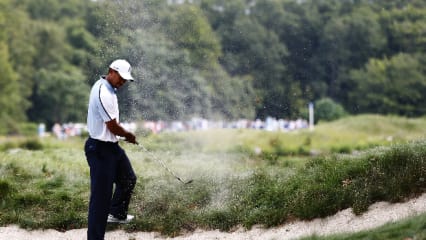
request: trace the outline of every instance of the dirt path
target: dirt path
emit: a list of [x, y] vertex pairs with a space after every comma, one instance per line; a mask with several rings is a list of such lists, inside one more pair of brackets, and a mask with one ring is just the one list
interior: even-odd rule
[[[254, 228], [247, 231], [243, 229], [228, 233], [217, 231], [212, 231], [196, 230], [195, 232], [182, 236], [174, 238], [168, 238], [157, 233], [147, 232], [127, 233], [123, 231], [113, 231], [106, 234], [106, 240], [143, 240], [151, 239], [208, 240], [217, 240], [221, 239], [228, 240], [238, 240], [243, 239], [250, 240], [261, 239], [265, 240], [282, 239], [295, 239], [313, 234], [322, 235], [329, 235], [334, 233], [353, 232], [374, 228], [388, 223], [426, 212], [426, 193], [421, 196], [404, 203], [391, 204], [384, 202], [377, 203], [371, 206], [368, 211], [361, 216], [355, 216], [350, 209], [343, 210], [335, 215], [324, 219], [317, 219], [308, 222], [304, 221], [299, 221], [283, 225], [279, 227], [270, 229]], [[85, 239], [86, 229], [81, 229], [71, 230], [64, 233], [53, 230], [38, 231], [27, 231], [16, 226], [9, 226], [5, 227], [0, 227], [0, 239], [15, 240], [81, 240]]]

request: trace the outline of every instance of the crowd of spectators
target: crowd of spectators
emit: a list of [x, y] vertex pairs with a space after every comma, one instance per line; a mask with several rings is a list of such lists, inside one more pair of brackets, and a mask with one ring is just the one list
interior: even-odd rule
[[154, 133], [165, 132], [174, 132], [194, 130], [221, 129], [256, 129], [270, 131], [281, 131], [285, 132], [294, 131], [294, 130], [308, 128], [309, 126], [308, 122], [303, 119], [289, 120], [281, 119], [277, 119], [272, 117], [268, 117], [263, 121], [259, 119], [253, 120], [242, 119], [235, 121], [213, 121], [201, 118], [193, 118], [188, 121], [173, 121], [169, 122], [163, 121], [145, 121], [142, 126], [143, 128], [148, 129]]
[[54, 136], [55, 136], [59, 139], [67, 139], [68, 137], [79, 136], [84, 132], [88, 130], [86, 130], [86, 125], [82, 123], [69, 123], [63, 124], [55, 123], [52, 128], [52, 132]]
[[[129, 131], [134, 132], [140, 127], [155, 134], [163, 132], [178, 132], [196, 130], [221, 129], [255, 129], [269, 131], [278, 131], [287, 132], [310, 127], [307, 121], [303, 119], [290, 120], [278, 119], [271, 117], [267, 117], [264, 121], [259, 119], [253, 120], [242, 119], [234, 121], [214, 121], [201, 118], [193, 118], [187, 121], [144, 121], [140, 124], [133, 122], [127, 122], [121, 123], [124, 128]], [[86, 132], [87, 133], [86, 125], [82, 123], [69, 123], [63, 124], [55, 123], [52, 128], [52, 134], [59, 139], [64, 139], [75, 136], [79, 136]], [[39, 129], [39, 135], [41, 136]]]

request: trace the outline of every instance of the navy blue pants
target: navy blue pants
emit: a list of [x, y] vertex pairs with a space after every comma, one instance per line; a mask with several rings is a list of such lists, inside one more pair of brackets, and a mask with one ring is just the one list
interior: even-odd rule
[[[103, 240], [105, 233], [108, 215], [109, 213], [118, 218], [126, 218], [129, 204], [132, 193], [136, 183], [136, 177], [129, 160], [124, 150], [117, 143], [105, 142], [90, 138], [85, 142], [85, 152], [88, 163], [90, 167], [91, 188], [90, 197], [88, 219], [88, 227], [87, 236], [88, 240]], [[113, 195], [114, 183], [115, 189]]]

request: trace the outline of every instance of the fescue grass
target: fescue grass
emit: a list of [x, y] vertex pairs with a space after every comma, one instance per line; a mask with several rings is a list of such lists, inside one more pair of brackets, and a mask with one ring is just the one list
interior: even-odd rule
[[[256, 224], [275, 226], [296, 219], [309, 219], [328, 216], [349, 207], [357, 214], [366, 211], [369, 205], [377, 201], [399, 202], [418, 195], [426, 191], [426, 142], [425, 138], [426, 119], [410, 119], [367, 115], [347, 118], [331, 123], [319, 124], [313, 132], [308, 130], [286, 133], [231, 129], [148, 135], [139, 138], [139, 142], [147, 148], [149, 153], [137, 146], [122, 143], [132, 161], [138, 180], [130, 208], [130, 212], [136, 215], [136, 220], [127, 226], [109, 225], [110, 229], [123, 228], [130, 231], [157, 231], [170, 236], [178, 235], [183, 231], [191, 231], [198, 227], [228, 231], [239, 225], [249, 228]], [[28, 228], [53, 228], [61, 230], [85, 227], [89, 193], [89, 171], [83, 150], [84, 139], [74, 138], [63, 141], [46, 138], [38, 140], [31, 139], [1, 140], [0, 163], [0, 225], [13, 223]], [[157, 163], [155, 159], [160, 159], [184, 179], [194, 178], [194, 182], [188, 185], [181, 184]], [[21, 143], [36, 141], [35, 148]]]
[[312, 236], [300, 239], [301, 240], [358, 240], [375, 239], [380, 240], [384, 239], [389, 240], [405, 240], [426, 239], [426, 213], [418, 216], [397, 222], [393, 223], [389, 223], [381, 227], [372, 230], [362, 231], [357, 233], [347, 234], [341, 234], [329, 236]]

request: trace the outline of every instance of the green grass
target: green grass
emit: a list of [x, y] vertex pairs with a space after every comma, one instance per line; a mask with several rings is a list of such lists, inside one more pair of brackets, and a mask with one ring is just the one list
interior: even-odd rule
[[87, 208], [88, 188], [88, 181], [82, 175], [88, 174], [88, 170], [79, 164], [81, 156], [74, 151], [70, 151], [66, 149], [48, 149], [44, 151], [19, 150], [8, 153], [0, 153], [0, 157], [4, 160], [0, 163], [0, 181], [10, 190], [0, 196], [0, 221], [2, 224], [9, 223], [17, 223], [26, 228], [52, 228], [63, 230], [85, 226], [85, 212]]
[[393, 223], [389, 223], [381, 227], [371, 230], [350, 234], [342, 234], [323, 237], [317, 236], [312, 236], [300, 239], [303, 240], [383, 240], [381, 239], [391, 240], [426, 239], [426, 213], [418, 216], [408, 219]]
[[[175, 236], [185, 230], [191, 231], [197, 228], [229, 230], [238, 225], [249, 228], [254, 225], [276, 226], [295, 219], [310, 219], [332, 215], [340, 210], [351, 207], [356, 214], [360, 214], [376, 201], [399, 202], [426, 192], [426, 142], [425, 138], [426, 119], [411, 119], [370, 115], [344, 118], [335, 122], [317, 125], [315, 131], [303, 130], [287, 133], [229, 129], [140, 136], [139, 140], [151, 153], [146, 153], [138, 146], [122, 143], [132, 161], [138, 180], [129, 212], [136, 214], [136, 221], [126, 226], [109, 226], [110, 229], [123, 228], [129, 231], [158, 231], [170, 236]], [[84, 139], [76, 138], [60, 141], [50, 138], [41, 139], [3, 138], [0, 143], [0, 225], [15, 224], [28, 228], [53, 228], [61, 230], [85, 227], [89, 194], [89, 170], [83, 151]], [[177, 181], [155, 161], [159, 158], [184, 179], [194, 178], [193, 184], [184, 185]]]

